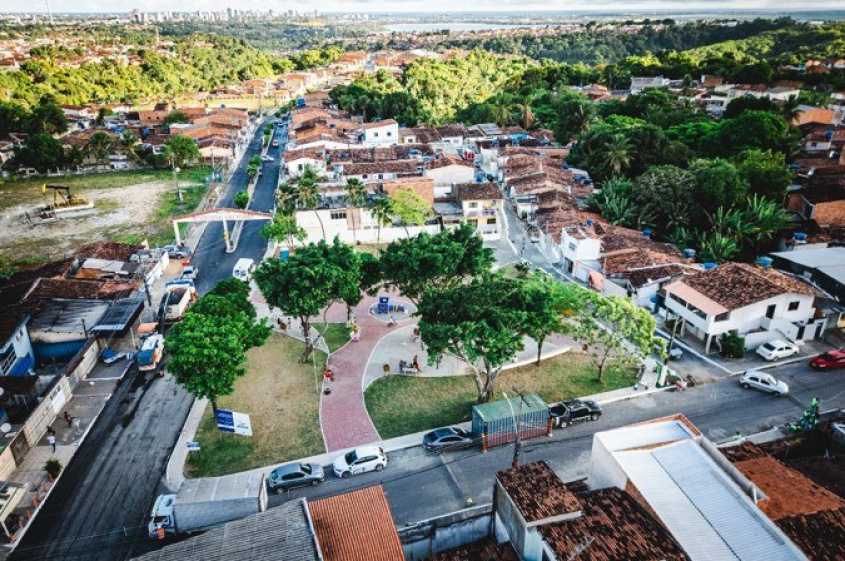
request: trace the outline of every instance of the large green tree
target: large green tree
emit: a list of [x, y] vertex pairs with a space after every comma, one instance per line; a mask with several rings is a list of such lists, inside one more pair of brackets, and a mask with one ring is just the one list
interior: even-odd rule
[[36, 134], [29, 137], [24, 146], [15, 150], [15, 162], [18, 167], [31, 167], [35, 169], [40, 173], [46, 173], [51, 170], [55, 170], [64, 165], [65, 159], [65, 155], [61, 142], [48, 134]]
[[747, 150], [737, 157], [737, 165], [739, 170], [749, 184], [749, 193], [758, 195], [781, 203], [786, 195], [786, 191], [791, 181], [791, 174], [787, 166], [784, 154], [779, 152], [758, 150]]
[[432, 236], [425, 232], [411, 238], [404, 238], [390, 243], [380, 257], [380, 266], [385, 286], [396, 289], [404, 296], [417, 303], [427, 288], [442, 290], [461, 285], [468, 279], [481, 275], [489, 271], [494, 261], [492, 250], [483, 246], [483, 241], [469, 225], [462, 225], [457, 228], [444, 231]]
[[472, 373], [477, 388], [477, 403], [487, 402], [493, 394], [495, 383], [503, 366], [524, 348], [524, 330], [529, 313], [522, 291], [523, 280], [509, 279], [502, 275], [486, 275], [467, 284], [443, 290], [428, 289], [419, 303], [420, 333], [427, 346], [428, 360], [432, 364], [440, 354], [449, 353], [464, 361]]
[[170, 137], [165, 143], [165, 157], [173, 162], [173, 165], [181, 168], [190, 163], [197, 161], [201, 156], [199, 149], [195, 141], [191, 138], [184, 135], [177, 134]]

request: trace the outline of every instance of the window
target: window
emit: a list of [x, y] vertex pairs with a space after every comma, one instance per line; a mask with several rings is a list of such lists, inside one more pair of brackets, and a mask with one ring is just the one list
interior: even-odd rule
[[389, 137], [392, 136], [392, 132], [388, 132], [385, 134]]
[[345, 220], [347, 216], [346, 211], [339, 211], [335, 212], [331, 212], [329, 217], [333, 220]]
[[793, 301], [795, 302], [790, 302], [788, 306], [788, 311], [795, 311], [799, 309], [800, 303], [799, 301]]
[[495, 225], [496, 223], [496, 218], [494, 217], [492, 218], [488, 218], [486, 222], [486, 224], [491, 225]]
[[474, 209], [478, 207], [478, 203], [476, 202], [469, 202], [468, 206], [470, 207], [468, 208]]
[[373, 135], [374, 138], [377, 138], [379, 136], [378, 132], [374, 132]]
[[575, 242], [569, 242], [568, 246], [569, 250], [574, 251], [576, 250], [577, 246]]
[[730, 312], [724, 312], [724, 313], [716, 315], [714, 321], [717, 322], [721, 322], [729, 320]]

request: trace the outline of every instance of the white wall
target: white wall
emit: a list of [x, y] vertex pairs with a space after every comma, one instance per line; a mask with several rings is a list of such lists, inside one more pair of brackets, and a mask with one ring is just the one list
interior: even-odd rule
[[394, 123], [377, 127], [369, 128], [364, 130], [363, 144], [366, 146], [380, 146], [396, 144], [399, 142], [399, 133], [398, 124]]
[[4, 352], [11, 346], [14, 350], [15, 354], [19, 359], [28, 356], [34, 359], [34, 354], [29, 337], [25, 322], [23, 322], [15, 331], [8, 341], [4, 342], [3, 346], [0, 350]]
[[285, 162], [285, 168], [288, 175], [294, 177], [298, 177], [304, 169], [306, 165], [310, 165], [318, 172], [325, 172], [325, 161], [311, 158], [300, 158], [298, 159]]
[[316, 211], [309, 210], [297, 211], [296, 216], [297, 225], [306, 231], [307, 238], [305, 243], [315, 242], [324, 239], [323, 230], [317, 217], [318, 212], [325, 231], [325, 238], [329, 241], [338, 236], [341, 241], [352, 244], [356, 241], [364, 243], [386, 243], [411, 236], [412, 237], [423, 231], [433, 234], [440, 232], [438, 225], [415, 226], [406, 228], [391, 226], [381, 228], [380, 232], [368, 211], [362, 209], [360, 222], [356, 217], [354, 234], [351, 221], [346, 218], [331, 218], [332, 213], [338, 214], [350, 212], [343, 208], [330, 210], [325, 209]]
[[589, 238], [580, 239], [571, 236], [564, 230], [561, 237], [561, 251], [563, 258], [573, 263], [581, 261], [598, 261], [601, 251], [601, 243], [599, 239]]

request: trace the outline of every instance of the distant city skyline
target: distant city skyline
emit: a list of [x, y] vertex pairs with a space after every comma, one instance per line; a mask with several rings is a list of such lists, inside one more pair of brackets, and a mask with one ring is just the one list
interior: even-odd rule
[[[240, 10], [283, 11], [289, 10], [351, 13], [360, 12], [374, 13], [397, 12], [414, 13], [427, 12], [440, 14], [477, 12], [481, 14], [520, 11], [602, 12], [618, 10], [622, 14], [640, 11], [725, 11], [735, 10], [798, 11], [805, 12], [844, 9], [841, 0], [818, 0], [811, 5], [793, 0], [775, 2], [768, 0], [713, 0], [706, 2], [681, 2], [677, 0], [650, 0], [629, 2], [622, 0], [576, 0], [563, 6], [530, 0], [477, 0], [471, 8], [463, 7], [455, 11], [455, 3], [445, 0], [433, 0], [422, 2], [415, 0], [358, 0], [346, 1], [302, 0], [295, 2], [268, 2], [264, 0], [196, 0], [187, 5], [183, 0], [113, 0], [106, 3], [101, 0], [51, 0], [50, 7], [53, 13], [112, 13], [129, 12], [136, 8], [142, 11], [215, 11], [236, 8]], [[47, 13], [46, 2], [41, 0], [24, 4], [11, 0], [0, 0], [0, 12], [11, 13]]]

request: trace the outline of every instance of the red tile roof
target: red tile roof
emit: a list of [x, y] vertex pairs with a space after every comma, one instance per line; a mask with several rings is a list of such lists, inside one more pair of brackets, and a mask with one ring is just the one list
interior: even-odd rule
[[498, 544], [488, 541], [483, 541], [460, 547], [436, 554], [429, 558], [428, 561], [520, 561], [520, 558], [509, 542]]
[[130, 257], [143, 247], [135, 244], [128, 244], [113, 242], [98, 242], [83, 246], [75, 253], [75, 257], [81, 261], [89, 258], [120, 261], [129, 261]]
[[774, 521], [789, 516], [813, 513], [826, 510], [845, 508], [845, 501], [833, 493], [815, 483], [800, 473], [788, 467], [769, 455], [763, 457], [746, 460], [734, 463], [735, 467], [759, 487], [769, 497], [758, 506]]
[[845, 557], [845, 509], [841, 508], [807, 515], [799, 515], [782, 518], [776, 522], [783, 532], [808, 556], [811, 561], [842, 561]]
[[307, 503], [324, 561], [395, 561], [404, 559], [404, 553], [383, 488], [379, 485]]
[[540, 526], [539, 530], [544, 540], [555, 553], [558, 559], [581, 559], [593, 561], [687, 561], [688, 557], [673, 537], [626, 492], [614, 487], [584, 493], [579, 495], [582, 506], [582, 515], [576, 519]]
[[577, 514], [581, 509], [580, 501], [566, 486], [544, 460], [527, 464], [497, 473], [497, 479], [509, 496], [525, 520], [529, 524], [556, 517], [569, 514]]
[[696, 274], [682, 281], [685, 284], [728, 310], [735, 310], [783, 294], [799, 294], [813, 296], [821, 295], [812, 286], [771, 268], [766, 268], [740, 263], [726, 263], [716, 268]]
[[503, 197], [496, 183], [465, 183], [456, 185], [457, 195], [458, 199], [467, 201], [478, 200], [501, 200]]

